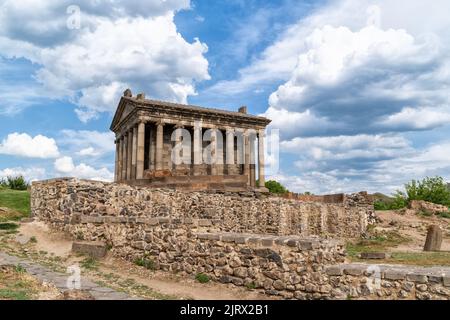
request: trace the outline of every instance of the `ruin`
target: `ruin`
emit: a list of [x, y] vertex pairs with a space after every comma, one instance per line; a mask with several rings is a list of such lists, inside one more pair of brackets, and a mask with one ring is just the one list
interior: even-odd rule
[[121, 98], [110, 128], [116, 135], [115, 181], [132, 185], [144, 185], [150, 187], [195, 190], [232, 190], [236, 191], [257, 188], [256, 182], [257, 178], [262, 186], [261, 191], [266, 191], [264, 187], [265, 178], [264, 155], [264, 130], [271, 121], [267, 118], [247, 114], [247, 107], [241, 107], [238, 112], [225, 111], [221, 110], [146, 99], [142, 93], [134, 97], [128, 88]]

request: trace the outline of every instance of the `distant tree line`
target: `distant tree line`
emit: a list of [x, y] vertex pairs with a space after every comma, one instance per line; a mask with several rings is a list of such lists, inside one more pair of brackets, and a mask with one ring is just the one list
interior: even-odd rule
[[29, 184], [22, 175], [18, 175], [20, 176], [14, 176], [16, 177], [9, 176], [6, 178], [0, 178], [0, 187], [2, 188], [6, 188], [14, 190], [26, 190], [29, 186]]

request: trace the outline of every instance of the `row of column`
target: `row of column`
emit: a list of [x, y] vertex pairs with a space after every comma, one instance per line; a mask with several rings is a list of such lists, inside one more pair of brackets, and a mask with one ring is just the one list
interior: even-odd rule
[[[122, 135], [116, 141], [115, 181], [143, 179], [144, 175], [145, 139], [145, 123], [141, 121], [138, 125], [133, 127]], [[248, 184], [254, 186], [256, 180], [254, 142], [248, 131], [244, 131], [244, 170], [243, 174], [248, 176]], [[156, 125], [155, 171], [163, 170], [163, 157], [164, 123], [159, 121]], [[202, 132], [202, 127], [194, 126], [193, 145], [193, 165], [200, 165], [203, 163]], [[264, 149], [264, 130], [258, 130], [258, 165], [260, 186], [264, 186], [265, 182]], [[234, 132], [230, 130], [226, 130], [226, 154], [234, 156], [226, 158], [227, 165], [235, 165], [234, 152]], [[217, 141], [216, 130], [213, 129], [211, 139], [212, 155], [217, 154]], [[216, 165], [212, 165], [211, 170], [212, 175], [218, 174]], [[149, 150], [150, 154], [153, 151]]]

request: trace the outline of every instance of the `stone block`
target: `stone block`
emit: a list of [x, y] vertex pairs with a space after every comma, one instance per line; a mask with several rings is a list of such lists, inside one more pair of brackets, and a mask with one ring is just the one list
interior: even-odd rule
[[344, 267], [342, 266], [329, 266], [331, 267], [327, 267], [326, 270], [327, 275], [332, 276], [339, 276], [344, 274]]
[[102, 258], [106, 255], [107, 251], [107, 247], [105, 243], [101, 242], [73, 242], [72, 247], [72, 251], [77, 253], [81, 253], [92, 257], [98, 259]]
[[442, 229], [437, 225], [433, 225], [428, 228], [428, 231], [426, 241], [424, 247], [424, 251], [439, 251], [441, 250], [442, 240]]
[[154, 226], [159, 225], [159, 219], [157, 218], [149, 218], [151, 219], [147, 219], [147, 224], [151, 226]]
[[212, 225], [212, 221], [208, 219], [199, 219], [198, 222], [198, 226], [203, 227], [213, 226]]
[[450, 275], [444, 275], [443, 278], [443, 285], [446, 287], [450, 287]]
[[428, 282], [428, 278], [426, 275], [419, 273], [409, 273], [411, 274], [407, 274], [406, 277], [407, 280], [410, 281], [423, 284]]
[[387, 259], [389, 258], [389, 254], [382, 252], [364, 252], [360, 254], [361, 259], [381, 259], [379, 260]]
[[384, 279], [389, 280], [404, 280], [406, 276], [406, 272], [402, 270], [388, 269], [384, 271]]

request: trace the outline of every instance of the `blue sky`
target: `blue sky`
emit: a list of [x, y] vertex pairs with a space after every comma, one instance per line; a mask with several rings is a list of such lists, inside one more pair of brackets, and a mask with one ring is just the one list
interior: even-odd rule
[[242, 105], [247, 105], [251, 113], [264, 115], [274, 120], [269, 129], [280, 129], [280, 169], [271, 177], [284, 183], [293, 191], [323, 193], [348, 192], [364, 190], [390, 193], [410, 179], [438, 175], [450, 180], [450, 62], [449, 47], [450, 23], [446, 13], [450, 12], [450, 2], [443, 0], [435, 0], [432, 7], [423, 1], [361, 0], [310, 1], [292, 0], [262, 1], [255, 0], [207, 1], [199, 0], [101, 1], [32, 1], [25, 3], [8, 0], [0, 0], [0, 177], [22, 174], [31, 180], [62, 176], [109, 180], [113, 177], [114, 152], [113, 135], [108, 129], [120, 95], [128, 86], [153, 98], [235, 110]]

